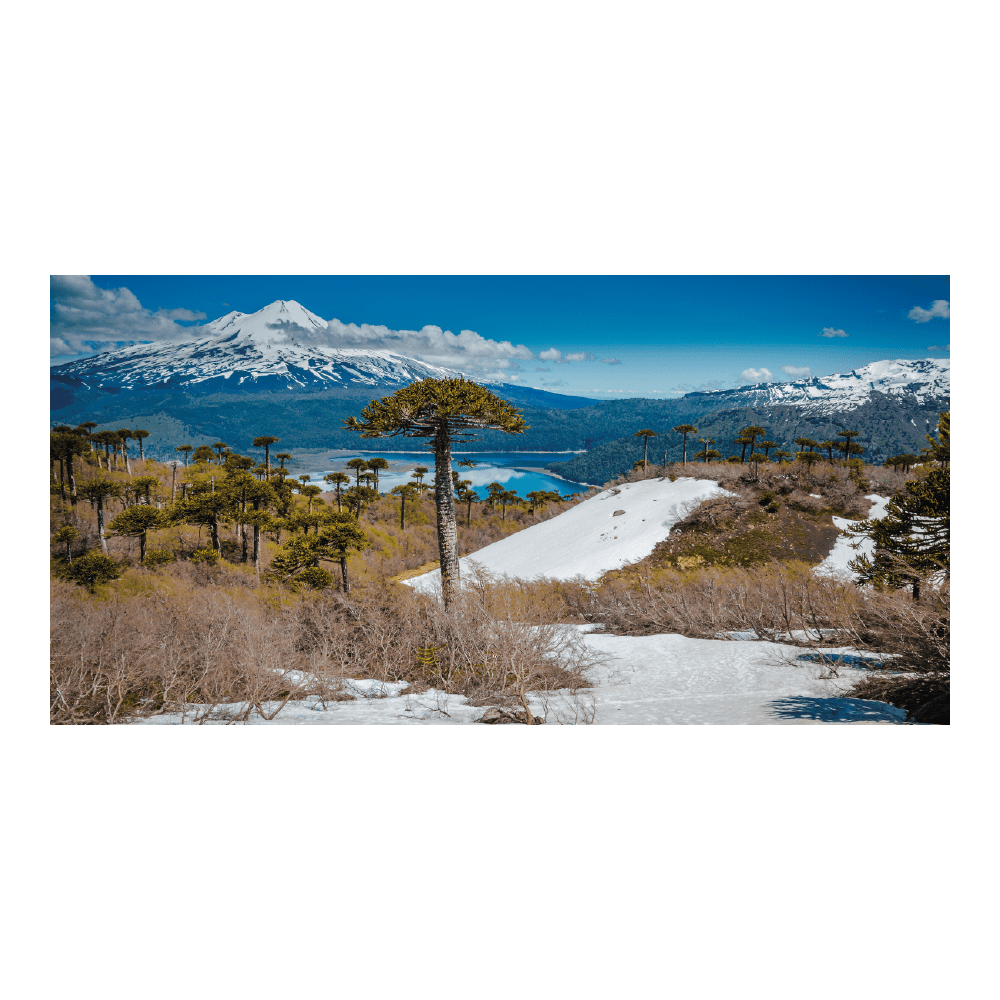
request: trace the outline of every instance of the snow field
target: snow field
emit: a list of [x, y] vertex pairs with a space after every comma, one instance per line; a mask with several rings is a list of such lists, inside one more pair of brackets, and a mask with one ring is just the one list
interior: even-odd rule
[[[605, 573], [641, 560], [652, 552], [656, 544], [667, 538], [672, 527], [703, 501], [714, 496], [729, 495], [715, 481], [683, 477], [671, 482], [666, 479], [645, 480], [606, 490], [549, 520], [525, 529], [481, 549], [460, 560], [463, 573], [473, 572], [473, 561], [490, 572], [523, 579], [543, 577], [564, 580], [580, 576], [588, 580], [597, 580]], [[440, 588], [440, 570], [435, 571], [404, 581], [424, 593], [437, 594]]]
[[[874, 550], [874, 542], [863, 532], [852, 539], [838, 536], [830, 553], [813, 571], [815, 575], [836, 577], [844, 579], [855, 579], [856, 575], [849, 570], [847, 562], [861, 555], [872, 557]], [[873, 505], [865, 520], [878, 519], [885, 516], [889, 498], [873, 494], [865, 496]], [[842, 531], [847, 530], [852, 520], [834, 516], [833, 523]]]
[[[604, 635], [588, 626], [566, 626], [580, 630], [589, 649], [605, 654], [603, 664], [590, 669], [591, 688], [578, 691], [532, 692], [528, 699], [534, 713], [551, 724], [644, 725], [752, 725], [841, 723], [904, 724], [906, 713], [889, 705], [844, 697], [844, 693], [863, 673], [859, 657], [846, 647], [808, 650], [779, 643], [694, 639], [672, 634], [637, 637]], [[474, 723], [486, 710], [468, 705], [464, 697], [431, 690], [418, 695], [407, 695], [404, 684], [355, 679], [344, 684], [354, 701], [323, 702], [317, 695], [289, 703], [272, 721], [252, 716], [250, 725], [442, 725]], [[846, 656], [838, 677], [828, 677], [825, 666], [810, 659], [820, 653]], [[181, 724], [180, 714], [143, 719], [139, 724]], [[220, 706], [215, 724], [225, 724], [228, 706]], [[229, 706], [232, 715], [240, 707]]]

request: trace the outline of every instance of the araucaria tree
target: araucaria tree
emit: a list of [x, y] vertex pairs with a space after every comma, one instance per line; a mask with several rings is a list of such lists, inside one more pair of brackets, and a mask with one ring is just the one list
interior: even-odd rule
[[647, 457], [648, 455], [648, 443], [650, 437], [656, 436], [656, 432], [650, 429], [642, 429], [634, 433], [634, 437], [642, 437], [644, 445], [643, 468], [646, 469], [648, 465]]
[[253, 439], [253, 447], [263, 447], [265, 450], [265, 466], [269, 475], [270, 471], [269, 449], [271, 444], [279, 443], [279, 438], [274, 436], [262, 436]]
[[101, 546], [104, 556], [108, 554], [107, 544], [105, 534], [105, 501], [112, 497], [120, 497], [122, 493], [121, 482], [99, 477], [82, 484], [80, 488], [80, 494], [81, 498], [90, 502], [97, 508], [98, 532]]
[[127, 508], [110, 522], [110, 527], [116, 535], [140, 538], [140, 564], [145, 560], [147, 548], [147, 534], [148, 530], [161, 526], [164, 522], [161, 512], [148, 505], [141, 505], [137, 504]]
[[682, 424], [672, 428], [673, 431], [682, 434], [682, 464], [686, 466], [686, 441], [688, 434], [692, 434], [697, 433], [698, 428], [690, 424]]
[[492, 428], [513, 434], [524, 432], [526, 426], [519, 410], [483, 387], [463, 379], [425, 379], [401, 388], [393, 394], [371, 402], [363, 411], [360, 418], [351, 417], [344, 421], [345, 428], [362, 433], [363, 438], [376, 438], [400, 435], [430, 438], [435, 456], [435, 498], [443, 601], [446, 609], [456, 600], [460, 583], [456, 517], [451, 465], [451, 442], [475, 440], [475, 432]]
[[911, 584], [914, 602], [920, 600], [920, 576], [940, 570], [948, 574], [950, 567], [950, 469], [937, 467], [922, 479], [909, 482], [886, 506], [884, 518], [851, 523], [847, 533], [866, 532], [876, 545], [872, 558], [862, 555], [850, 562], [849, 566], [864, 582], [871, 581], [878, 587], [897, 589], [907, 583]]

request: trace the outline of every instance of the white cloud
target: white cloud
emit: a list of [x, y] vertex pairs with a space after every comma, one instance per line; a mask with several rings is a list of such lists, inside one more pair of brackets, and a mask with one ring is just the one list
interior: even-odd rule
[[908, 317], [918, 323], [925, 323], [936, 317], [943, 318], [950, 318], [950, 305], [948, 300], [933, 300], [930, 311], [916, 306], [908, 312]]
[[811, 378], [813, 374], [809, 366], [801, 366], [785, 365], [780, 369], [785, 373], [790, 375], [794, 378]]
[[843, 329], [837, 329], [830, 327], [826, 327], [817, 335], [826, 338], [845, 338], [849, 336]]
[[749, 368], [741, 372], [741, 378], [750, 382], [769, 381], [773, 379], [772, 373], [766, 368], [763, 367], [759, 369]]
[[545, 367], [536, 367], [534, 372], [551, 372], [552, 370], [551, 368]]
[[177, 320], [203, 320], [206, 314], [181, 308], [152, 310], [143, 307], [137, 297], [126, 288], [100, 289], [85, 275], [68, 276], [52, 275], [50, 279], [50, 349], [53, 355], [85, 354], [138, 342], [179, 342], [192, 339], [192, 329], [178, 325]]
[[932, 351], [939, 351], [950, 352], [950, 344], [946, 344], [948, 345], [932, 346], [928, 347], [927, 350]]
[[599, 360], [600, 362], [608, 365], [619, 365], [623, 363], [619, 360], [614, 358], [603, 358]]
[[[190, 341], [204, 335], [201, 326], [182, 326], [178, 321], [206, 320], [206, 315], [184, 308], [161, 309], [154, 312], [145, 308], [128, 288], [100, 289], [86, 276], [52, 276], [50, 349], [54, 355], [85, 354], [138, 342], [169, 343]], [[343, 323], [334, 318], [324, 327], [306, 329], [291, 323], [281, 324], [274, 329], [304, 346], [322, 346], [340, 348], [383, 349], [481, 377], [518, 381], [519, 361], [536, 360], [536, 356], [526, 345], [488, 339], [469, 329], [456, 334], [430, 324], [419, 330], [394, 330], [382, 325]], [[559, 362], [597, 360], [587, 352], [563, 353], [556, 348], [541, 352], [541, 360]]]

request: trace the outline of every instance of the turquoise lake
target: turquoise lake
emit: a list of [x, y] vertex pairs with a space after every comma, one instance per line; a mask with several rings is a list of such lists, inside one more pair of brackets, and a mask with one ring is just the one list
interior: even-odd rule
[[[566, 461], [572, 458], [574, 453], [540, 453], [518, 452], [498, 453], [453, 453], [452, 467], [462, 479], [471, 480], [473, 489], [485, 500], [487, 483], [500, 482], [507, 489], [518, 493], [522, 497], [533, 491], [554, 491], [564, 496], [589, 489], [587, 485], [559, 478], [545, 472], [543, 466], [549, 462]], [[314, 483], [322, 484], [323, 474], [340, 471], [347, 472], [354, 479], [353, 470], [345, 468], [347, 460], [360, 457], [367, 460], [379, 456], [389, 462], [389, 469], [381, 471], [379, 478], [379, 490], [384, 493], [397, 485], [411, 481], [411, 474], [417, 465], [430, 469], [423, 482], [433, 483], [434, 461], [432, 452], [416, 450], [412, 452], [380, 452], [374, 451], [340, 452], [329, 458], [329, 466], [304, 469]], [[473, 469], [457, 464], [464, 460], [474, 460], [477, 464]]]

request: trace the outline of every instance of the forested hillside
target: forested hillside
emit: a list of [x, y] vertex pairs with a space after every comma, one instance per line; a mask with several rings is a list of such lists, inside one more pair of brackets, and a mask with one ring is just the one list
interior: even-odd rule
[[[630, 469], [634, 462], [643, 458], [643, 440], [633, 436], [636, 430], [647, 428], [657, 432], [649, 441], [649, 459], [661, 465], [665, 450], [668, 463], [682, 459], [682, 436], [671, 428], [689, 422], [697, 427], [697, 432], [688, 435], [688, 462], [702, 446], [699, 439], [707, 438], [722, 457], [741, 452], [741, 445], [733, 443], [743, 426], [754, 424], [763, 426], [778, 449], [794, 453], [801, 449], [793, 441], [802, 436], [821, 442], [833, 438], [846, 429], [859, 431], [856, 443], [865, 449], [865, 461], [878, 465], [895, 454], [919, 452], [925, 445], [925, 435], [936, 426], [938, 410], [949, 405], [947, 401], [926, 405], [880, 395], [854, 410], [828, 415], [812, 415], [795, 406], [750, 408], [698, 414], [689, 401], [627, 400], [603, 403], [597, 411], [568, 411], [567, 418], [586, 412], [596, 437], [587, 443], [564, 445], [569, 449], [587, 447], [587, 452], [565, 462], [549, 463], [548, 470], [573, 481], [601, 484]], [[606, 432], [598, 438], [598, 428]]]

